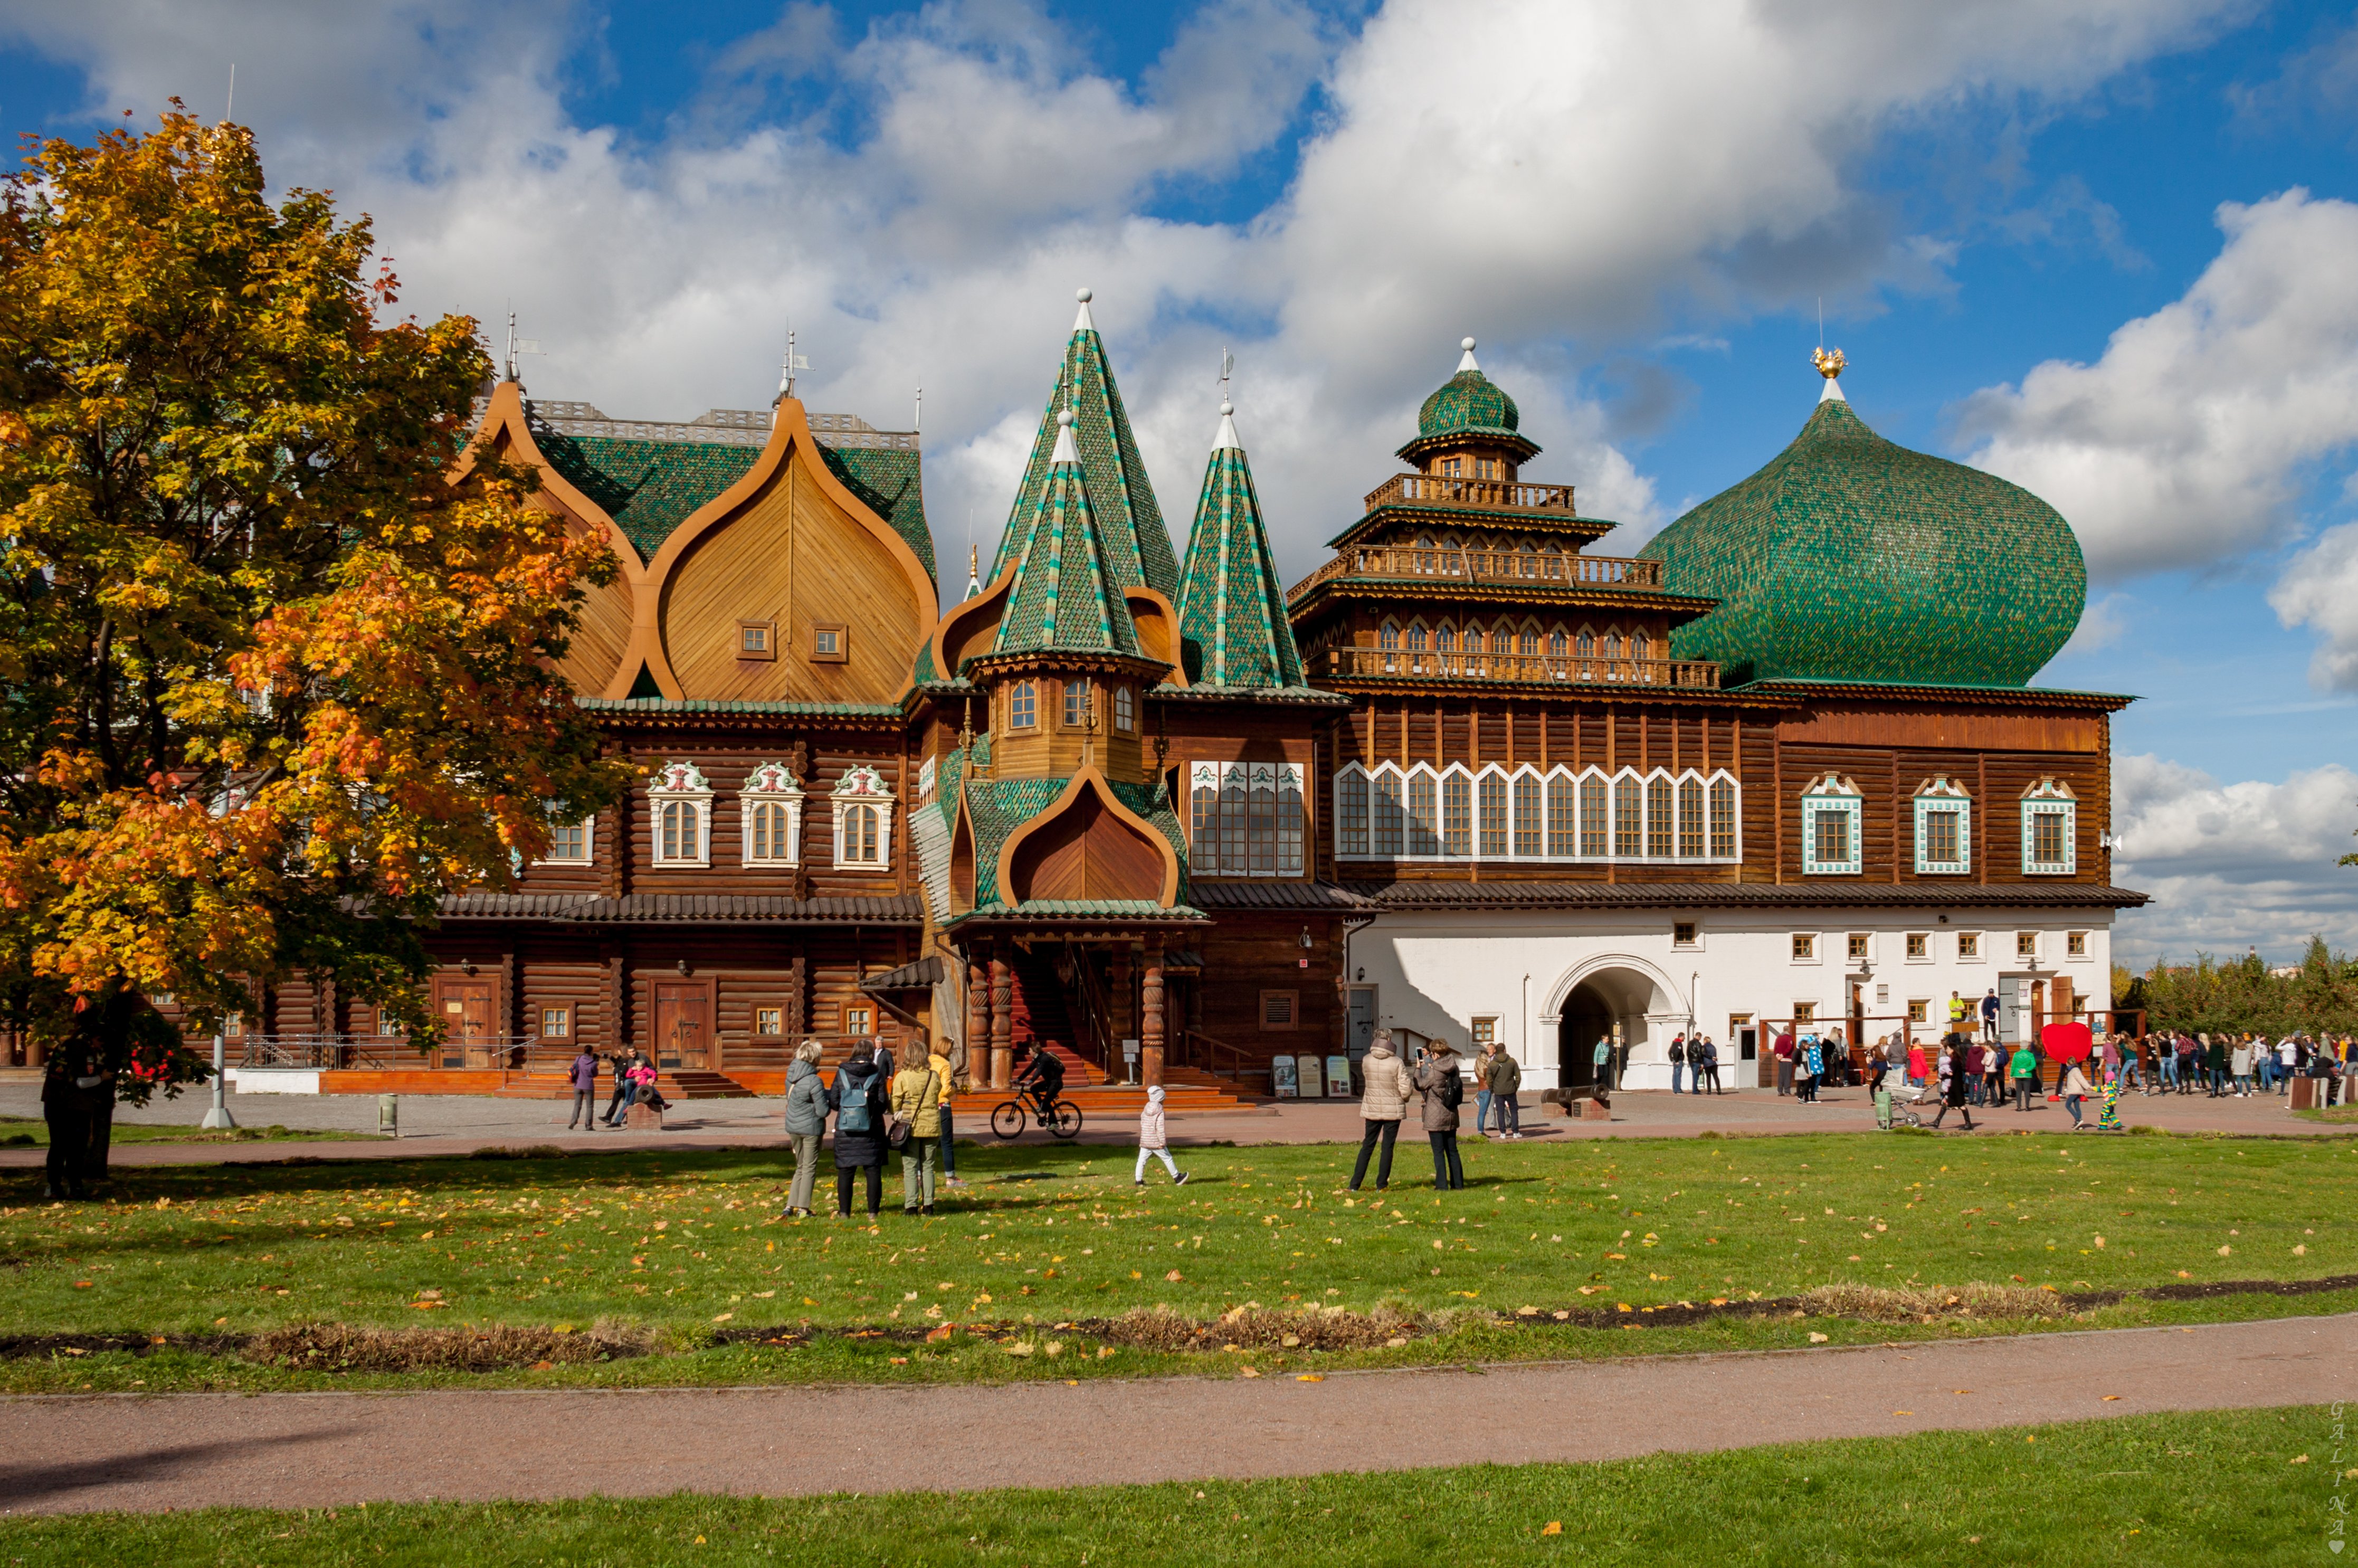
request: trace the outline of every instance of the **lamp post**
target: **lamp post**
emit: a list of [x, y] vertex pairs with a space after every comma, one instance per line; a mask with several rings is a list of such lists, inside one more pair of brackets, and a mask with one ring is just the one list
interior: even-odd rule
[[211, 1104], [200, 1124], [202, 1129], [211, 1130], [233, 1130], [237, 1124], [225, 1104], [225, 1050], [223, 1033], [216, 1033], [212, 1044]]

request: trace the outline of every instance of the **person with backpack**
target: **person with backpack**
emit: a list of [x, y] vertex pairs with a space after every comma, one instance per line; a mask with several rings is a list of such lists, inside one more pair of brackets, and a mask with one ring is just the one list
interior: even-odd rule
[[882, 1171], [886, 1144], [884, 1121], [888, 1108], [887, 1091], [875, 1065], [873, 1045], [862, 1040], [846, 1064], [838, 1069], [826, 1098], [836, 1118], [834, 1154], [838, 1178], [837, 1218], [850, 1217], [855, 1173], [864, 1173], [868, 1216], [872, 1222], [881, 1211]]
[[1436, 1190], [1463, 1190], [1466, 1184], [1456, 1141], [1464, 1088], [1459, 1057], [1446, 1040], [1436, 1038], [1414, 1072], [1414, 1085], [1423, 1098], [1422, 1121], [1433, 1154]]
[[1356, 1192], [1365, 1177], [1371, 1156], [1379, 1141], [1381, 1150], [1376, 1182], [1377, 1192], [1388, 1190], [1395, 1142], [1409, 1098], [1416, 1093], [1414, 1080], [1395, 1052], [1390, 1030], [1378, 1031], [1361, 1065], [1364, 1087], [1362, 1100], [1363, 1137], [1349, 1185]]

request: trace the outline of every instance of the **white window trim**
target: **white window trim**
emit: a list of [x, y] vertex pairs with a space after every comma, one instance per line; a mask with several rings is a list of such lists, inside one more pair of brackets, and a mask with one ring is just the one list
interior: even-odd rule
[[[1961, 930], [1954, 935], [1960, 939], [1957, 963], [1976, 965], [1988, 961], [1987, 933], [1984, 931], [1964, 932]], [[1963, 949], [1963, 937], [1971, 936], [1975, 940], [1975, 951], [1968, 956]]]
[[[1927, 932], [1901, 933], [1902, 946], [1902, 959], [1904, 963], [1929, 965], [1935, 961], [1932, 950], [1932, 933]], [[1910, 936], [1921, 936], [1925, 938], [1923, 954], [1920, 956], [1909, 955], [1907, 950], [1907, 939]]]
[[[833, 813], [832, 846], [834, 869], [877, 874], [890, 872], [892, 865], [892, 839], [894, 818], [894, 796], [875, 768], [860, 765], [848, 770], [839, 779], [831, 795]], [[878, 858], [872, 862], [846, 860], [844, 854], [844, 827], [851, 806], [869, 806], [878, 808]]]
[[[2042, 958], [2045, 949], [2043, 931], [2017, 931], [2012, 934], [2014, 940], [2009, 953], [2014, 962], [2037, 964]], [[2021, 949], [2021, 937], [2028, 935], [2031, 940], [2031, 950], [2026, 953]]]
[[[704, 774], [692, 761], [668, 761], [647, 791], [651, 806], [649, 827], [652, 867], [672, 869], [707, 869], [709, 865], [713, 791]], [[663, 851], [663, 807], [681, 801], [695, 806], [698, 845], [694, 857], [667, 858]]]
[[[1671, 953], [1677, 954], [1694, 953], [1705, 950], [1707, 944], [1707, 926], [1699, 917], [1691, 920], [1672, 922], [1668, 933]], [[1686, 944], [1678, 943], [1675, 926], [1680, 924], [1693, 925], [1694, 932], [1693, 940]]]
[[[1188, 766], [1183, 816], [1190, 849], [1190, 873], [1222, 879], [1268, 880], [1298, 879], [1306, 874], [1312, 828], [1305, 765], [1293, 762], [1228, 762], [1199, 761]], [[1279, 795], [1281, 828], [1285, 792], [1278, 786], [1290, 780], [1299, 816], [1289, 862], [1282, 836], [1277, 866], [1268, 870], [1237, 869], [1211, 863], [1221, 859], [1216, 849], [1208, 856], [1197, 848], [1199, 835], [1194, 808], [1196, 791], [1208, 787], [1218, 800], [1228, 798], [1231, 780], [1241, 774], [1249, 822], [1252, 791], [1256, 784], [1269, 784]], [[1372, 841], [1374, 802], [1371, 792], [1365, 834]], [[1339, 814], [1341, 798], [1339, 779], [1335, 798]], [[1216, 819], [1211, 831], [1219, 831]]]
[[[1973, 804], [1970, 795], [1956, 780], [1937, 775], [1918, 789], [1913, 803], [1915, 871], [1920, 875], [1970, 875], [1973, 862], [1972, 822]], [[1935, 810], [1955, 810], [1958, 814], [1957, 859], [1946, 861], [1935, 860], [1929, 857], [1927, 818]]]
[[[1788, 932], [1788, 944], [1789, 962], [1795, 965], [1821, 966], [1824, 963], [1825, 937], [1823, 932]], [[1793, 939], [1806, 937], [1811, 941], [1811, 957], [1791, 956]]]
[[[1801, 871], [1805, 876], [1863, 875], [1863, 798], [1852, 780], [1830, 773], [1811, 781], [1801, 794]], [[1822, 861], [1816, 855], [1815, 815], [1832, 809], [1847, 814], [1849, 858], [1840, 862]]]
[[[1561, 765], [1543, 770], [1528, 763], [1510, 769], [1497, 762], [1476, 768], [1454, 762], [1439, 768], [1422, 761], [1405, 767], [1389, 761], [1370, 766], [1354, 762], [1338, 768], [1331, 779], [1330, 808], [1337, 827], [1336, 858], [1339, 860], [1396, 860], [1440, 863], [1493, 862], [1732, 865], [1743, 860], [1743, 784], [1725, 768], [1640, 771], [1628, 766], [1611, 772], [1594, 766], [1577, 770]], [[1641, 824], [1638, 856], [1614, 854], [1613, 789], [1625, 781], [1637, 782], [1643, 801], [1658, 781], [1670, 784], [1672, 817], [1668, 834], [1672, 854], [1660, 858], [1641, 852], [1650, 835]], [[1576, 827], [1571, 837], [1572, 855], [1550, 855], [1545, 813], [1552, 784], [1570, 785], [1574, 814], [1583, 784], [1602, 783], [1608, 794], [1605, 855], [1583, 855]], [[1393, 780], [1405, 816], [1412, 780], [1421, 775], [1433, 780], [1435, 799], [1434, 849], [1428, 854], [1412, 851], [1412, 831], [1404, 825], [1402, 851], [1396, 856], [1378, 851], [1375, 818], [1380, 780]], [[1508, 814], [1505, 855], [1483, 855], [1480, 849], [1479, 791], [1481, 780], [1494, 776], [1505, 783]], [[1454, 776], [1467, 781], [1472, 804], [1468, 853], [1447, 852], [1442, 814], [1445, 781]], [[1681, 795], [1689, 782], [1700, 786], [1704, 819], [1701, 838], [1705, 853], [1700, 856], [1679, 855]], [[1713, 790], [1724, 781], [1734, 793], [1732, 854], [1711, 855], [1710, 814]], [[1535, 784], [1540, 819], [1535, 835], [1537, 852], [1518, 852], [1515, 847], [1521, 824], [1516, 805], [1518, 783], [1527, 780]], [[1364, 781], [1368, 793], [1367, 822], [1357, 848], [1349, 847], [1344, 836], [1349, 820], [1344, 810], [1347, 781]]]
[[[744, 868], [789, 869], [800, 863], [805, 795], [795, 776], [784, 762], [762, 763], [750, 773], [739, 796], [741, 864]], [[773, 803], [784, 804], [787, 816], [786, 854], [783, 857], [756, 858], [753, 826], [755, 806]]]
[[[2021, 869], [2024, 875], [2067, 876], [2076, 874], [2076, 798], [2067, 785], [2050, 777], [2044, 777], [2025, 793], [2021, 802]], [[2061, 818], [2064, 856], [2061, 862], [2040, 862], [2034, 859], [2035, 820], [2039, 816], [2053, 816]]]
[[594, 814], [579, 824], [562, 824], [554, 826], [566, 827], [579, 826], [583, 834], [583, 852], [578, 857], [562, 857], [552, 855], [536, 860], [531, 863], [536, 867], [581, 867], [594, 865], [596, 851], [596, 817]]

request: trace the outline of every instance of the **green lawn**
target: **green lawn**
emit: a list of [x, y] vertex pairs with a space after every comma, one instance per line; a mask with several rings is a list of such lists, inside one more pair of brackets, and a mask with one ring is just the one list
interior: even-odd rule
[[[1052, 1358], [1053, 1328], [1160, 1306], [1201, 1320], [1240, 1305], [1477, 1316], [1459, 1332], [1339, 1354], [1367, 1364], [1498, 1355], [1626, 1354], [1632, 1339], [1552, 1314], [1747, 1302], [1837, 1285], [1944, 1288], [1976, 1282], [2088, 1292], [2358, 1274], [2358, 1229], [2338, 1222], [2358, 1198], [2358, 1140], [2081, 1137], [2047, 1134], [1970, 1139], [1833, 1136], [1476, 1146], [1466, 1192], [1341, 1195], [1352, 1149], [1317, 1144], [1192, 1152], [1190, 1185], [1134, 1188], [1122, 1153], [1082, 1147], [961, 1150], [971, 1187], [928, 1222], [903, 1217], [891, 1199], [882, 1222], [780, 1221], [784, 1163], [761, 1152], [419, 1161], [120, 1169], [121, 1194], [105, 1205], [42, 1204], [32, 1171], [0, 1179], [0, 1335], [240, 1336], [308, 1322], [390, 1328], [499, 1325], [639, 1330], [680, 1355], [517, 1374], [554, 1381], [696, 1381], [735, 1378], [1055, 1376], [1154, 1370], [1188, 1362], [1133, 1347], [1104, 1357], [1085, 1332]], [[286, 1386], [288, 1377], [174, 1345], [152, 1356], [42, 1354], [0, 1361], [0, 1388]], [[1726, 1318], [1648, 1331], [1644, 1349], [1728, 1347], [1987, 1329], [1986, 1316], [1931, 1325]], [[2083, 1320], [2109, 1324], [2351, 1309], [2356, 1292], [2119, 1305]], [[1040, 1326], [1043, 1346], [1030, 1357], [960, 1335], [946, 1345], [909, 1344], [927, 1329], [981, 1321]], [[720, 1337], [800, 1327], [892, 1330], [897, 1337], [703, 1347]]]
[[2333, 1416], [2324, 1409], [2294, 1408], [1802, 1444], [1592, 1465], [1489, 1466], [1273, 1481], [779, 1500], [692, 1496], [547, 1504], [390, 1505], [294, 1513], [249, 1510], [0, 1519], [0, 1554], [27, 1564], [117, 1563], [277, 1564], [525, 1563], [1157, 1564], [1577, 1563], [1941, 1564], [2187, 1568], [2320, 1561], [2358, 1475], [2335, 1470]]
[[[111, 1127], [111, 1144], [174, 1142], [178, 1143], [245, 1143], [262, 1141], [301, 1141], [371, 1138], [382, 1135], [350, 1130], [290, 1129], [282, 1125], [245, 1126], [221, 1131], [208, 1131], [191, 1125], [157, 1125], [117, 1121]], [[49, 1146], [46, 1123], [40, 1119], [0, 1115], [0, 1147]]]

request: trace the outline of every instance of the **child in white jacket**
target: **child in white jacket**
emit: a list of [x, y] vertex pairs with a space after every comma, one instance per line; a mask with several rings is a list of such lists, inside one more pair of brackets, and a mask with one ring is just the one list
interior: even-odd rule
[[1143, 1187], [1150, 1157], [1159, 1157], [1176, 1184], [1184, 1184], [1188, 1178], [1178, 1170], [1168, 1150], [1163, 1104], [1164, 1089], [1160, 1085], [1148, 1088], [1146, 1102], [1141, 1110], [1140, 1124], [1140, 1146], [1133, 1184]]

